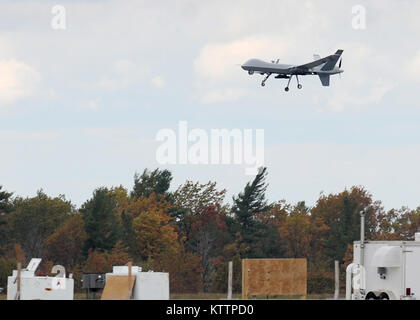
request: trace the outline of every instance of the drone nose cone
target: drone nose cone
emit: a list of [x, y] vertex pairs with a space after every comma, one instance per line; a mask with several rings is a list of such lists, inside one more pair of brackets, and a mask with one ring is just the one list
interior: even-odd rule
[[252, 66], [248, 63], [245, 63], [241, 65], [241, 68], [246, 71], [249, 71], [251, 67]]
[[242, 65], [243, 68], [249, 67], [255, 65], [256, 59], [250, 59], [248, 60], [244, 63]]
[[248, 68], [250, 64], [250, 60], [247, 61], [241, 65], [242, 69], [246, 70], [247, 66]]

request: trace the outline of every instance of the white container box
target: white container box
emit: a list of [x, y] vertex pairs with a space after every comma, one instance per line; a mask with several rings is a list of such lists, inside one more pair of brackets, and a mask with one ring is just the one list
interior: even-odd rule
[[[141, 267], [132, 266], [132, 275], [136, 277], [133, 289], [132, 296], [132, 300], [169, 300], [169, 274], [160, 272], [141, 272]], [[107, 279], [110, 276], [128, 275], [128, 266], [113, 266], [113, 273], [107, 273], [106, 275]]]
[[[129, 270], [128, 266], [113, 266], [113, 274], [121, 274], [128, 275]], [[132, 266], [132, 274], [137, 273], [142, 271], [142, 268], [137, 266]]]
[[[35, 272], [42, 259], [38, 258], [32, 258], [26, 269], [22, 269], [20, 275], [20, 293], [19, 300], [73, 300], [74, 290], [74, 280], [70, 278], [60, 277], [39, 277], [35, 276]], [[8, 276], [7, 295], [7, 300], [13, 300], [17, 299], [17, 279], [18, 271], [13, 269], [12, 276]]]
[[[21, 285], [20, 300], [73, 300], [74, 286], [74, 279], [65, 278], [43, 277], [25, 277], [21, 276]], [[8, 300], [16, 300], [17, 286], [16, 277], [12, 276], [8, 276], [7, 297]], [[60, 281], [59, 285], [56, 281]]]
[[138, 272], [136, 278], [136, 282], [134, 286], [133, 293], [133, 300], [169, 300], [169, 273], [153, 272]]

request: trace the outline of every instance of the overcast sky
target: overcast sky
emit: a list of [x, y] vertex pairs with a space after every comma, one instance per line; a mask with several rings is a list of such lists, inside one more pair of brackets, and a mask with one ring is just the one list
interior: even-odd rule
[[[420, 106], [419, 102], [420, 74], [420, 0], [332, 1], [180, 1], [10, 1], [0, 0], [0, 186], [23, 196], [32, 196], [40, 188], [51, 195], [64, 194], [78, 206], [88, 199], [96, 187], [122, 185], [132, 188], [133, 174], [146, 168], [168, 168], [174, 173], [173, 188], [187, 180], [206, 182], [212, 180], [236, 195], [252, 177], [244, 174], [245, 165], [160, 165], [155, 158], [156, 149], [161, 143], [155, 140], [157, 132], [165, 127], [178, 131], [178, 121], [188, 121], [189, 128], [213, 129], [265, 129], [265, 161], [269, 174], [268, 196], [271, 201], [284, 199], [292, 203], [303, 200], [313, 206], [320, 193], [340, 192], [354, 185], [364, 186], [378, 200], [382, 200], [386, 209], [420, 205]], [[269, 79], [264, 88], [260, 86], [262, 75], [250, 76], [237, 65], [251, 58], [301, 64], [312, 61], [313, 54], [329, 55], [339, 48], [344, 50], [342, 67], [345, 71], [341, 78], [337, 75], [332, 78], [330, 87], [322, 87], [317, 77], [301, 77], [302, 90], [297, 90], [294, 79], [288, 93], [284, 92], [285, 80]], [[66, 29], [52, 29], [51, 22], [55, 15], [51, 11], [56, 4], [66, 9]], [[354, 5], [362, 5], [366, 10], [366, 29], [354, 29]]]

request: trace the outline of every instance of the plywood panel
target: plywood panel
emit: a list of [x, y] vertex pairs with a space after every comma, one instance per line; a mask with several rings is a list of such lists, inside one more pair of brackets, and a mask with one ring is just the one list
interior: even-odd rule
[[136, 279], [135, 275], [131, 276], [131, 280], [129, 284], [129, 275], [107, 275], [104, 289], [102, 293], [101, 300], [127, 300], [131, 298], [134, 285]]
[[252, 295], [259, 296], [266, 296], [283, 295], [292, 296], [296, 295], [303, 296], [307, 295], [307, 263], [306, 259], [242, 259], [242, 296], [245, 299]]

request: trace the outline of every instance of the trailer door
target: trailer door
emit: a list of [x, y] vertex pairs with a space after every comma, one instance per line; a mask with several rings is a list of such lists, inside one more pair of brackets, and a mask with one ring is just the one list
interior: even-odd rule
[[407, 295], [407, 291], [408, 292], [415, 295], [420, 300], [420, 246], [405, 246], [405, 282], [404, 295]]

